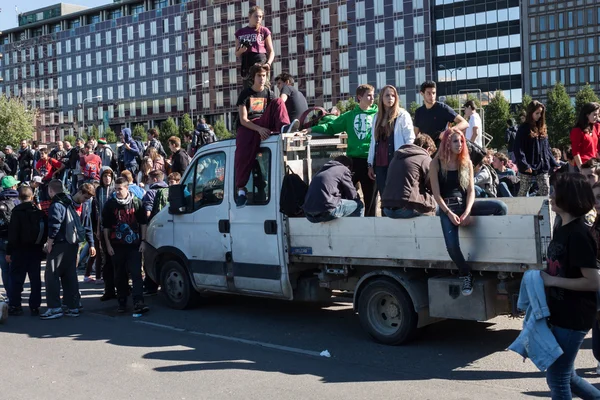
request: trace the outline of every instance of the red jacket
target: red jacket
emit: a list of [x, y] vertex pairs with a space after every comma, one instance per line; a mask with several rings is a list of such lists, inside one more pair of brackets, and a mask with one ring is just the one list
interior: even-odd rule
[[600, 136], [600, 123], [595, 123], [591, 133], [585, 133], [578, 127], [572, 129], [570, 136], [573, 156], [580, 155], [582, 163], [585, 163], [592, 158], [596, 158], [598, 154], [598, 140]]

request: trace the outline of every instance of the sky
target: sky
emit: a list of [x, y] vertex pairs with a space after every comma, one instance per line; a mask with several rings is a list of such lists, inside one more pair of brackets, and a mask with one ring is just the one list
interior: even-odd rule
[[15, 8], [16, 5], [20, 13], [23, 13], [41, 8], [60, 3], [61, 2], [80, 5], [89, 7], [93, 7], [114, 2], [110, 0], [31, 0], [2, 0], [0, 3], [0, 31], [10, 29], [17, 26], [17, 18]]

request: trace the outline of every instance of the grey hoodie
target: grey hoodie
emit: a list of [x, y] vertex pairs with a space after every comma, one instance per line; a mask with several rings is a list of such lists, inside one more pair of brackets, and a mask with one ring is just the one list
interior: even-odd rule
[[332, 211], [340, 204], [342, 199], [351, 200], [357, 199], [358, 195], [352, 181], [350, 169], [338, 161], [328, 161], [322, 168], [313, 178], [310, 184], [303, 207], [305, 213], [313, 215]]
[[[115, 175], [113, 170], [110, 167], [106, 166], [101, 168], [100, 179], [100, 184], [96, 190], [96, 199], [98, 206], [99, 214], [101, 217], [104, 206], [106, 202], [112, 195], [114, 190], [115, 180]], [[110, 185], [108, 187], [103, 185], [103, 177], [105, 173], [110, 173], [113, 178]]]

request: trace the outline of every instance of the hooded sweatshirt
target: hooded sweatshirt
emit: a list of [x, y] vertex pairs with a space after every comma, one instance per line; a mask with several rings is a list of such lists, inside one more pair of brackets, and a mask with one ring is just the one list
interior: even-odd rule
[[378, 110], [376, 105], [371, 106], [368, 110], [364, 111], [358, 105], [352, 110], [348, 111], [329, 123], [317, 125], [311, 128], [311, 132], [316, 133], [323, 133], [332, 136], [339, 133], [346, 132], [348, 136], [348, 142], [347, 155], [350, 157], [367, 159], [371, 141], [373, 117], [375, 116]]
[[122, 148], [123, 154], [123, 161], [126, 168], [130, 167], [133, 165], [137, 165], [136, 156], [140, 155], [140, 150], [135, 142], [132, 138], [131, 130], [128, 128], [123, 128], [122, 132], [124, 139], [124, 144], [129, 144], [130, 148], [131, 149], [127, 149], [124, 145]]
[[6, 251], [7, 255], [12, 255], [15, 250], [32, 251], [38, 252], [41, 257], [42, 251], [43, 243], [35, 244], [31, 243], [30, 239], [31, 235], [30, 231], [32, 228], [32, 221], [39, 221], [40, 216], [45, 219], [43, 212], [30, 201], [28, 202], [23, 202], [16, 206], [12, 211], [10, 227]]
[[[1, 192], [0, 193], [0, 201], [12, 201], [15, 206], [19, 205], [20, 203], [19, 199], [18, 198], [18, 193], [16, 190], [10, 189], [6, 189]], [[0, 231], [0, 239], [7, 239], [8, 237], [8, 226], [4, 225]]]
[[[96, 206], [96, 211], [99, 219], [101, 215], [105, 204], [108, 199], [113, 196], [114, 189], [115, 183], [115, 178], [114, 171], [110, 167], [106, 166], [101, 169], [100, 180], [100, 184], [96, 190], [96, 195], [94, 199]], [[109, 186], [105, 186], [102, 179], [105, 174], [109, 174], [113, 176]]]
[[306, 195], [303, 207], [305, 213], [314, 215], [333, 211], [341, 202], [342, 199], [353, 200], [358, 198], [356, 190], [353, 184], [350, 169], [338, 161], [328, 161], [322, 168], [313, 178]]
[[427, 180], [431, 159], [428, 151], [419, 146], [412, 144], [406, 144], [396, 151], [388, 169], [387, 182], [394, 182], [394, 184], [387, 184], [381, 200], [382, 206], [386, 208], [408, 208], [421, 213], [430, 213], [436, 210], [436, 204], [432, 195], [427, 188]]
[[157, 192], [161, 189], [169, 187], [164, 181], [160, 181], [149, 186], [149, 189], [144, 196], [142, 200], [143, 207], [145, 211], [150, 212], [152, 211]]

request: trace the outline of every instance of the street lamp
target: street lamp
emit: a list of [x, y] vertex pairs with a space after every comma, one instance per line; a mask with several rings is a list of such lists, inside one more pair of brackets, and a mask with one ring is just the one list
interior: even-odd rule
[[[453, 80], [457, 81], [457, 72], [463, 69], [463, 67], [451, 68], [447, 68], [443, 65], [439, 65], [438, 68], [446, 71], [450, 71], [451, 76], [450, 91], [452, 91], [452, 82]], [[453, 74], [455, 74], [455, 78], [454, 79], [452, 78]], [[456, 83], [456, 87], [458, 90], [458, 83]]]
[[[199, 87], [204, 87], [210, 82], [209, 80], [205, 80], [205, 81], [192, 87], [189, 92], [194, 91], [194, 95], [195, 94], [196, 88]], [[190, 105], [191, 117], [193, 125], [195, 126], [194, 120], [194, 116], [193, 114], [195, 107], [193, 108], [191, 107], [191, 103]], [[196, 103], [194, 106], [197, 104], [197, 101], [194, 102]]]
[[93, 96], [95, 97], [90, 97], [83, 100], [82, 106], [83, 116], [82, 120], [83, 128], [84, 133], [85, 131], [85, 103], [87, 102], [91, 102], [91, 101], [96, 99], [99, 101], [103, 100], [102, 99], [102, 96]]

